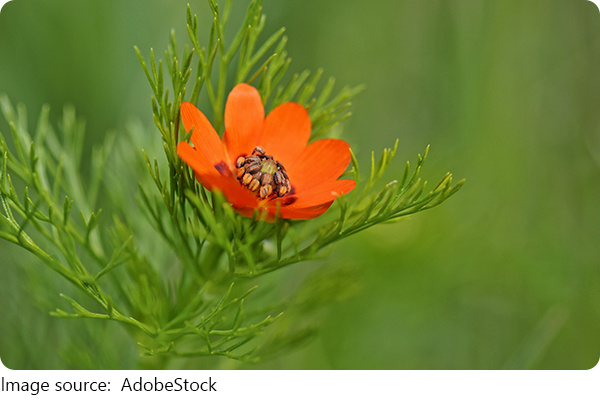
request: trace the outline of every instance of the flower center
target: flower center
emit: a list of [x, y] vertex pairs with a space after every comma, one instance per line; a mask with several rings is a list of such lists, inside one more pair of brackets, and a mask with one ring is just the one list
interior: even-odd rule
[[291, 187], [287, 173], [285, 169], [281, 163], [273, 159], [273, 157], [265, 154], [265, 150], [258, 145], [253, 151], [251, 155], [246, 157], [240, 156], [236, 162], [236, 172], [237, 178], [241, 184], [256, 194], [256, 196], [262, 199], [266, 199], [270, 197], [281, 197], [290, 192]]

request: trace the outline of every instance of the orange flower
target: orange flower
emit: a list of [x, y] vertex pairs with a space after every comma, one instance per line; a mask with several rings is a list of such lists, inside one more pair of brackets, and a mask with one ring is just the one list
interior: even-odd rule
[[277, 107], [265, 118], [264, 108], [258, 91], [250, 85], [240, 83], [230, 92], [225, 109], [225, 130], [222, 141], [204, 114], [191, 103], [181, 103], [181, 113], [184, 126], [187, 132], [193, 128], [191, 140], [195, 147], [186, 142], [179, 143], [177, 150], [180, 157], [195, 171], [197, 179], [209, 190], [216, 189], [222, 192], [236, 211], [245, 216], [252, 217], [257, 209], [261, 218], [272, 222], [277, 212], [284, 219], [312, 219], [325, 212], [338, 195], [350, 192], [355, 186], [355, 180], [337, 180], [347, 167], [351, 159], [348, 143], [338, 139], [321, 139], [308, 145], [311, 131], [311, 121], [305, 108], [298, 103], [288, 102]]

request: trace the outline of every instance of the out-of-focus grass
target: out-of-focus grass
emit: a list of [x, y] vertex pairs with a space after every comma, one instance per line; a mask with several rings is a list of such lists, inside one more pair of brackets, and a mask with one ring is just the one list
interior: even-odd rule
[[[400, 137], [397, 171], [430, 143], [432, 147], [423, 175], [433, 181], [449, 169], [458, 178], [467, 178], [467, 185], [445, 205], [395, 225], [379, 226], [339, 245], [329, 261], [363, 267], [363, 291], [357, 298], [331, 307], [318, 339], [302, 350], [260, 367], [298, 368], [591, 368], [600, 357], [600, 251], [597, 244], [600, 237], [600, 79], [596, 70], [600, 56], [600, 16], [593, 3], [585, 1], [380, 1], [376, 7], [361, 1], [264, 1], [270, 31], [286, 25], [293, 71], [324, 66], [326, 75], [336, 76], [339, 85], [366, 83], [368, 88], [355, 102], [354, 117], [345, 124], [346, 136], [362, 161]], [[122, 129], [122, 122], [132, 114], [149, 122], [149, 92], [131, 47], [163, 49], [171, 26], [184, 35], [185, 2], [54, 1], [37, 3], [15, 0], [0, 14], [0, 91], [6, 91], [14, 101], [24, 101], [32, 111], [48, 101], [57, 112], [65, 101], [72, 101], [87, 119], [90, 132], [98, 137], [108, 128]], [[39, 334], [38, 326], [46, 327], [57, 337], [71, 338], [67, 321], [50, 320], [46, 313], [59, 302], [57, 296], [30, 304], [22, 289], [30, 279], [52, 279], [32, 264], [25, 273], [19, 265], [20, 254], [0, 242], [1, 299], [0, 353], [8, 366], [22, 368], [41, 368], [69, 366], [56, 357], [71, 346], [66, 338], [57, 350], [47, 348], [47, 336]], [[107, 328], [100, 341], [123, 336], [119, 329]], [[208, 9], [204, 3], [191, 4], [199, 12]], [[108, 355], [104, 367], [111, 368], [114, 360]], [[285, 279], [294, 279], [293, 267]]]

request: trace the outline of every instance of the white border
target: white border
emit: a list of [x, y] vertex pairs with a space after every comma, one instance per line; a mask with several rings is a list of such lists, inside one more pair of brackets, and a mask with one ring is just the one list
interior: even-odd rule
[[[0, 392], [0, 399], [82, 399], [102, 399], [124, 395], [131, 399], [196, 399], [201, 398], [224, 399], [302, 399], [365, 399], [369, 398], [410, 399], [514, 399], [570, 399], [589, 398], [597, 393], [600, 380], [600, 369], [596, 367], [588, 371], [13, 371], [0, 366], [0, 376], [7, 380], [24, 382], [43, 381], [50, 383], [50, 392], [40, 392], [37, 397], [25, 392]], [[155, 377], [164, 383], [178, 378], [201, 382], [211, 379], [217, 392], [121, 392], [122, 383], [126, 377], [132, 382], [141, 379], [145, 382], [154, 382]], [[54, 392], [55, 382], [100, 381], [109, 382], [110, 392]]]

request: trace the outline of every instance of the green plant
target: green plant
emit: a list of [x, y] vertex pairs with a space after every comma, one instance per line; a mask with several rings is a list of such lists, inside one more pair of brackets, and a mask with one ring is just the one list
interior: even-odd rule
[[[2, 135], [0, 173], [0, 237], [30, 252], [78, 289], [80, 297], [60, 295], [72, 308], [71, 312], [58, 309], [51, 314], [57, 317], [111, 320], [122, 323], [147, 356], [156, 356], [155, 367], [166, 367], [173, 357], [222, 356], [241, 361], [257, 361], [301, 342], [315, 332], [306, 315], [356, 289], [351, 271], [320, 269], [288, 298], [279, 298], [263, 288], [270, 285], [265, 275], [291, 265], [321, 258], [325, 247], [377, 224], [390, 222], [440, 204], [462, 187], [463, 180], [452, 187], [452, 175], [447, 173], [429, 193], [419, 176], [428, 148], [412, 170], [407, 162], [400, 178], [381, 186], [380, 182], [396, 154], [398, 141], [376, 160], [373, 152], [368, 176], [364, 179], [354, 153], [349, 173], [359, 185], [351, 194], [338, 198], [331, 210], [321, 217], [308, 221], [277, 220], [270, 223], [238, 215], [218, 191], [210, 192], [197, 182], [193, 173], [177, 155], [177, 144], [190, 138], [180, 122], [180, 106], [183, 101], [198, 103], [201, 94], [206, 93], [216, 130], [222, 130], [226, 90], [231, 83], [245, 82], [255, 84], [268, 110], [288, 101], [296, 101], [308, 109], [312, 124], [312, 140], [330, 135], [349, 115], [349, 102], [363, 87], [345, 88], [333, 97], [334, 82], [332, 78], [318, 91], [322, 69], [311, 75], [307, 70], [284, 81], [290, 61], [285, 50], [287, 40], [281, 29], [257, 46], [265, 21], [260, 0], [250, 2], [244, 22], [229, 43], [224, 36], [232, 3], [226, 0], [222, 12], [215, 0], [208, 0], [214, 17], [207, 48], [199, 45], [197, 18], [187, 6], [187, 29], [192, 47], [185, 45], [180, 53], [174, 31], [165, 55], [166, 69], [151, 49], [148, 65], [139, 49], [135, 50], [153, 91], [152, 108], [154, 121], [161, 134], [166, 163], [154, 157], [148, 134], [140, 126], [131, 126], [127, 136], [107, 135], [103, 144], [94, 150], [88, 166], [82, 162], [84, 126], [72, 107], [66, 107], [57, 133], [49, 121], [49, 108], [43, 108], [34, 135], [30, 135], [24, 105], [15, 110], [6, 97], [0, 98], [1, 109], [11, 129], [11, 146]], [[321, 274], [327, 274], [327, 285], [316, 286]], [[131, 201], [131, 193], [139, 186], [139, 201]], [[144, 163], [149, 173], [140, 179]], [[148, 221], [154, 230], [146, 230]]]

